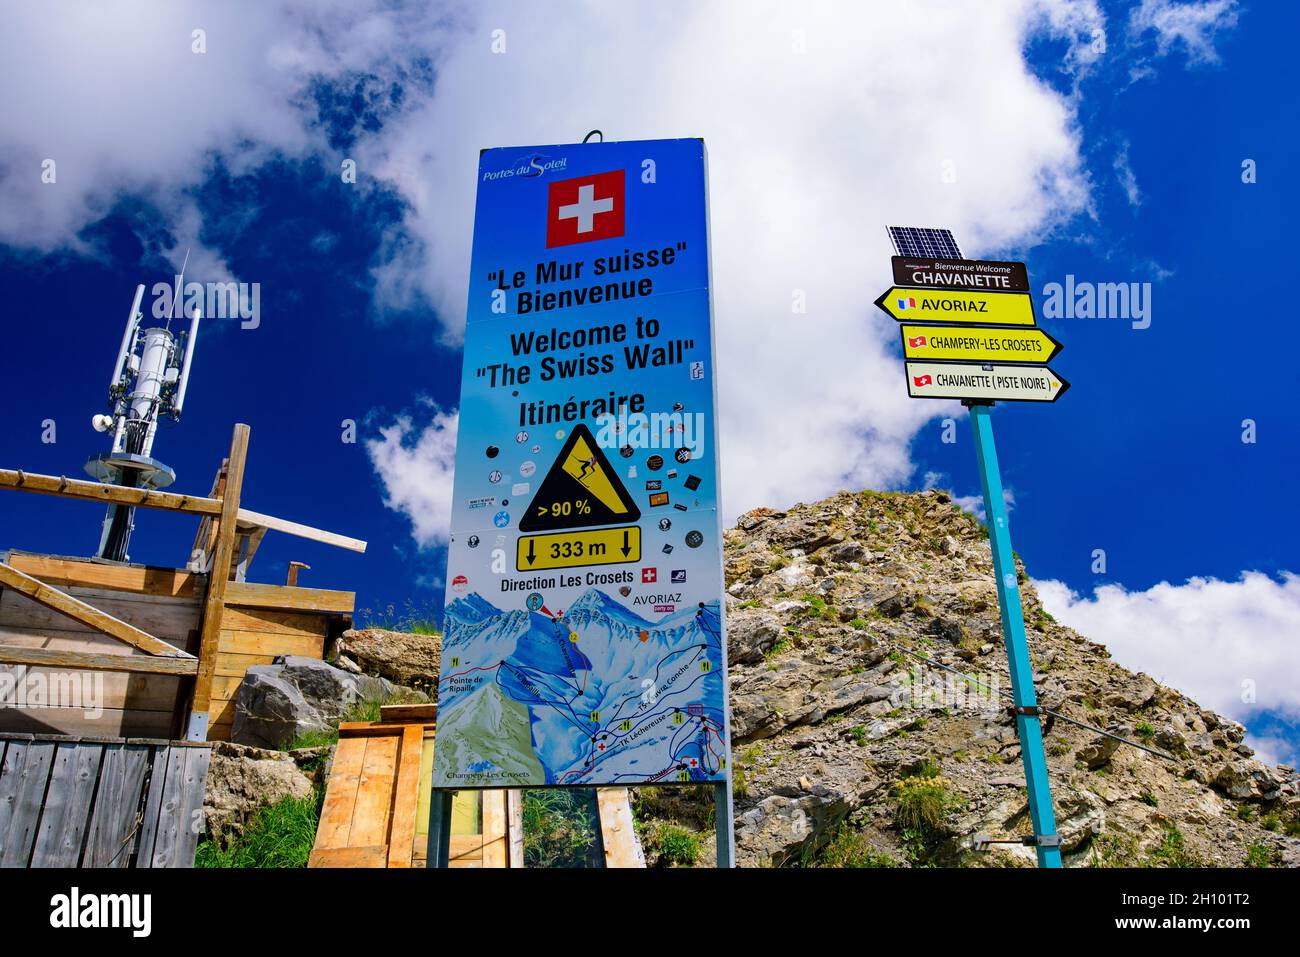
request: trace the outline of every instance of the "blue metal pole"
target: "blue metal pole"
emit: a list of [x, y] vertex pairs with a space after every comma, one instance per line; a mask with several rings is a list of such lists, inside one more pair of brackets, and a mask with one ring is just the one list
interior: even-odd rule
[[1037, 703], [1003, 491], [992, 428], [989, 405], [971, 404], [970, 411], [986, 513], [1005, 645], [1016, 712], [1016, 722], [1027, 786], [1030, 815], [1035, 837], [1039, 839], [1036, 848], [1039, 867], [1060, 868], [1062, 864], [1039, 717], [1035, 712], [1023, 713], [1025, 709], [1036, 709]]

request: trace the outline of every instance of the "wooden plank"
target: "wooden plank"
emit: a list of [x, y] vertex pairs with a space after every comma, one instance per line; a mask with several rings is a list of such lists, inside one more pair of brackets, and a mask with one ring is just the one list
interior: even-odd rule
[[0, 561], [0, 584], [12, 589], [45, 606], [64, 615], [85, 626], [108, 635], [150, 654], [165, 657], [190, 657], [177, 648], [66, 593], [44, 583]]
[[522, 809], [523, 801], [523, 792], [518, 789], [509, 789], [507, 795], [509, 848], [508, 857], [508, 866], [512, 868], [521, 868], [525, 867], [524, 854], [524, 835]]
[[482, 835], [462, 835], [452, 834], [450, 841], [449, 866], [456, 868], [477, 868], [482, 866], [483, 860], [483, 840]]
[[241, 508], [238, 513], [239, 523], [244, 527], [250, 526], [268, 529], [364, 554], [367, 546], [365, 541]]
[[215, 673], [217, 677], [242, 677], [250, 667], [257, 665], [269, 665], [274, 662], [275, 656], [269, 655], [233, 654], [225, 652], [219, 652], [216, 660]]
[[[116, 618], [185, 651], [191, 636], [199, 628], [201, 605], [196, 599], [146, 595], [113, 591], [108, 589], [67, 586], [64, 590], [69, 594]], [[29, 601], [19, 593], [7, 590], [0, 593], [0, 627], [20, 630], [26, 628], [68, 630], [89, 634], [97, 633], [56, 611]]]
[[599, 788], [596, 793], [599, 818], [606, 868], [644, 868], [645, 864], [635, 832], [628, 788]]
[[106, 745], [101, 768], [99, 786], [81, 865], [93, 868], [125, 868], [129, 866], [139, 829], [139, 814], [144, 782], [150, 759], [150, 749], [146, 746], [122, 743]]
[[436, 704], [403, 704], [381, 705], [380, 710], [380, 723], [394, 723], [417, 722], [425, 724], [435, 724], [437, 708]]
[[141, 737], [167, 739], [173, 734], [174, 718], [172, 711], [147, 711], [136, 709], [106, 709], [96, 717], [88, 717], [85, 711], [75, 708], [42, 708], [38, 709], [0, 709], [0, 731], [24, 733], [68, 735], [90, 737]]
[[43, 666], [55, 668], [78, 668], [109, 671], [156, 674], [189, 675], [196, 674], [200, 663], [193, 657], [158, 657], [139, 655], [122, 655], [50, 650], [38, 648], [21, 648], [0, 644], [0, 663]]
[[19, 710], [39, 710], [51, 707], [66, 707], [91, 713], [103, 709], [171, 710], [174, 706], [180, 679], [171, 676], [76, 670], [59, 670], [33, 666], [0, 664], [0, 685], [7, 676], [13, 688], [25, 688], [25, 698], [16, 699], [12, 706], [18, 707], [16, 700], [24, 702]]
[[388, 843], [392, 806], [392, 792], [397, 769], [396, 765], [399, 737], [395, 735], [368, 738], [365, 742], [365, 752], [353, 815], [349, 844], [360, 846]]
[[216, 655], [219, 649], [223, 614], [236, 535], [236, 520], [244, 476], [250, 428], [242, 423], [236, 425], [233, 434], [212, 569], [209, 575], [202, 622], [198, 672], [196, 676], [187, 737], [192, 740], [206, 739], [207, 735]]
[[359, 788], [366, 742], [360, 739], [341, 739], [338, 743], [327, 788], [327, 792], [315, 840], [315, 849], [346, 848], [349, 844], [352, 821]]
[[178, 754], [179, 750], [164, 746], [152, 748], [146, 799], [141, 824], [135, 859], [135, 866], [141, 868], [152, 868], [153, 854], [160, 824], [160, 814], [166, 782], [171, 766], [174, 752]]
[[482, 793], [482, 819], [483, 841], [482, 864], [484, 868], [504, 868], [508, 866], [508, 836], [506, 794], [504, 790], [487, 790]]
[[203, 592], [203, 578], [187, 571], [154, 566], [105, 564], [91, 561], [61, 558], [29, 553], [11, 552], [7, 560], [11, 566], [51, 585], [75, 587], [82, 586], [155, 596], [178, 597], [200, 597]]
[[223, 630], [218, 652], [241, 654], [270, 655], [302, 655], [319, 658], [323, 651], [324, 638], [287, 635], [254, 634], [249, 632], [232, 632]]
[[[166, 776], [158, 809], [158, 819], [154, 831], [154, 839], [148, 866], [154, 868], [192, 867], [194, 848], [197, 843], [196, 820], [192, 813], [202, 804], [202, 789], [206, 776], [209, 750], [200, 748], [168, 747], [165, 760]], [[136, 866], [145, 866], [142, 861]]]
[[226, 591], [226, 599], [229, 604], [237, 606], [289, 610], [311, 611], [349, 614], [354, 610], [355, 592], [249, 583], [229, 582]]
[[101, 745], [86, 743], [60, 744], [57, 748], [30, 866], [35, 867], [76, 867], [80, 859], [83, 840], [90, 817], [103, 751]]
[[102, 634], [95, 634], [85, 630], [41, 628], [31, 628], [23, 631], [7, 626], [0, 626], [0, 645], [23, 648], [40, 648], [57, 651], [81, 652], [129, 657], [152, 657], [139, 650]]
[[[177, 825], [174, 842], [168, 851], [169, 860], [164, 866], [183, 868], [192, 868], [202, 825], [202, 810], [206, 781], [211, 755], [211, 748], [181, 748], [185, 755], [183, 774], [175, 814]], [[155, 860], [158, 854], [155, 850]]]
[[28, 743], [12, 742], [6, 750], [4, 767], [0, 770], [0, 867], [27, 867], [35, 840], [49, 775], [56, 747], [55, 742], [33, 742]]
[[416, 815], [419, 802], [420, 776], [424, 735], [424, 728], [418, 725], [411, 725], [402, 732], [396, 779], [394, 786], [387, 866], [403, 868], [411, 866], [416, 826]]
[[161, 491], [126, 487], [58, 476], [29, 473], [18, 470], [0, 469], [0, 488], [59, 496], [67, 498], [104, 503], [126, 504], [138, 507], [177, 511], [194, 514], [220, 514], [222, 504], [216, 500]]
[[387, 845], [373, 845], [362, 847], [350, 847], [315, 849], [311, 853], [308, 864], [308, 868], [384, 868], [388, 849]]
[[277, 635], [321, 639], [328, 634], [332, 621], [330, 617], [307, 612], [278, 611], [273, 609], [241, 608], [228, 605], [223, 622], [223, 632], [246, 632], [262, 635]]

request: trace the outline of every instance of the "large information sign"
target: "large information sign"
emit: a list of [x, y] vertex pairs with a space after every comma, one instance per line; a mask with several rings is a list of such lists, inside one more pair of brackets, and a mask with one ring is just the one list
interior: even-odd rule
[[717, 463], [704, 144], [695, 139], [489, 149], [480, 158], [451, 526], [434, 781], [439, 788], [622, 785], [725, 780], [729, 772]]

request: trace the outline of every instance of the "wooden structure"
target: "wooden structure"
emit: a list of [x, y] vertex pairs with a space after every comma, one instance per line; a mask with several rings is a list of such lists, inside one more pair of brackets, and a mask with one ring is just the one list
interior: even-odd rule
[[[236, 425], [230, 451], [207, 498], [0, 469], [0, 488], [110, 504], [122, 504], [199, 516], [200, 526], [186, 570], [12, 553], [0, 559], [0, 689], [6, 678], [18, 689], [28, 685], [89, 694], [94, 704], [0, 707], [0, 730], [129, 736], [184, 737], [192, 741], [228, 739], [234, 715], [234, 700], [246, 669], [286, 654], [322, 657], [328, 638], [350, 626], [355, 594], [349, 592], [249, 583], [248, 567], [266, 532], [272, 530], [363, 553], [366, 542], [244, 509], [240, 503], [249, 436], [248, 426]], [[68, 669], [92, 676], [89, 689], [70, 678]]]
[[[309, 867], [426, 867], [436, 725], [436, 705], [395, 705], [382, 707], [380, 721], [342, 724]], [[456, 792], [452, 805], [449, 866], [453, 868], [520, 868], [524, 866], [522, 791], [514, 790], [465, 790]], [[628, 789], [614, 788], [597, 791], [597, 809], [604, 860], [607, 867], [645, 867], [644, 857], [634, 829]]]
[[[397, 705], [381, 707], [381, 721], [342, 724], [309, 867], [425, 867], [434, 744], [436, 705]], [[519, 791], [464, 792], [455, 811], [452, 859], [453, 867], [523, 867], [522, 805]]]
[[191, 867], [200, 832], [204, 785], [211, 753], [208, 745], [140, 739], [96, 740], [53, 736], [0, 734], [0, 867]]

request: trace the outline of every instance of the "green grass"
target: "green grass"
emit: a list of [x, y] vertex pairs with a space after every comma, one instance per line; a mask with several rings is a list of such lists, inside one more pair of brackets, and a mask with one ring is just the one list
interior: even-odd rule
[[1256, 842], [1248, 845], [1245, 861], [1245, 865], [1250, 868], [1270, 868], [1281, 865], [1281, 856], [1279, 852], [1265, 844]]
[[[294, 739], [283, 749], [287, 751], [305, 748], [324, 747], [336, 744], [339, 736], [338, 727], [334, 726], [329, 728], [305, 732]], [[380, 707], [387, 702], [380, 699], [361, 699], [349, 708], [342, 718], [340, 722], [377, 722], [380, 718]]]
[[584, 789], [540, 790], [524, 790], [523, 803], [524, 854], [526, 867], [548, 868], [587, 867], [596, 840], [590, 808], [592, 795]]
[[856, 617], [849, 622], [850, 626], [856, 630], [863, 630], [867, 628], [868, 624], [867, 620], [861, 617]]
[[936, 832], [942, 829], [953, 800], [949, 782], [944, 778], [937, 776], [911, 776], [897, 780], [890, 795], [894, 808], [894, 821], [903, 831]]
[[373, 629], [424, 635], [440, 635], [441, 632], [431, 606], [420, 607], [408, 600], [400, 611], [392, 603], [380, 610], [364, 609], [358, 613], [359, 629]]
[[654, 829], [646, 850], [656, 852], [659, 866], [693, 866], [699, 859], [702, 843], [699, 836], [677, 825], [667, 824]]
[[877, 850], [862, 832], [845, 823], [840, 823], [828, 843], [816, 854], [804, 863], [804, 867], [852, 869], [879, 868], [896, 868], [902, 865], [887, 853]]
[[1150, 723], [1142, 722], [1135, 725], [1135, 731], [1142, 740], [1149, 742], [1155, 737], [1156, 733], [1155, 729]]
[[1204, 862], [1186, 848], [1184, 837], [1178, 829], [1171, 826], [1166, 828], [1162, 843], [1149, 854], [1143, 865], [1149, 867], [1180, 868], [1198, 868], [1206, 866]]
[[203, 868], [302, 868], [306, 866], [315, 839], [323, 793], [318, 790], [304, 798], [287, 797], [257, 813], [237, 840], [223, 848], [205, 837], [196, 850], [195, 866]]

